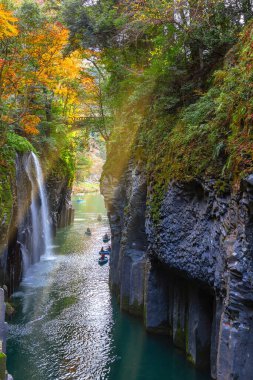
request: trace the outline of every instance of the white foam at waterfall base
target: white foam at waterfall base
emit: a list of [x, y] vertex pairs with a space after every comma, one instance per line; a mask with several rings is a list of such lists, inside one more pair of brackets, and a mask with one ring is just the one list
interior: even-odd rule
[[34, 153], [30, 153], [27, 161], [26, 170], [28, 176], [31, 183], [32, 189], [32, 202], [30, 207], [31, 209], [32, 229], [31, 260], [31, 265], [39, 261], [42, 256], [45, 259], [51, 259], [52, 254], [51, 253], [52, 239], [49, 218], [49, 211], [46, 192], [44, 181], [43, 174], [40, 163], [38, 157]]

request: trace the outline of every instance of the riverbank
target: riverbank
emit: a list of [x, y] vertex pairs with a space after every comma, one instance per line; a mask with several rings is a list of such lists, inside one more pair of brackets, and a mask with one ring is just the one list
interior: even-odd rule
[[98, 193], [99, 191], [100, 186], [99, 182], [83, 182], [81, 183], [74, 183], [72, 192], [74, 196], [82, 196], [86, 194], [93, 193]]

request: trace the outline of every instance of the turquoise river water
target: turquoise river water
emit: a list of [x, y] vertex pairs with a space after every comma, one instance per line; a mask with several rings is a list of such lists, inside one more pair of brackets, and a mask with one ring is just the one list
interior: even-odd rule
[[[170, 343], [168, 338], [147, 334], [140, 321], [120, 311], [110, 292], [108, 283], [109, 273], [108, 265], [100, 267], [98, 263], [98, 252], [101, 246], [101, 237], [109, 229], [102, 197], [96, 194], [86, 196], [81, 204], [73, 200], [76, 211], [74, 225], [58, 231], [53, 248], [54, 253], [50, 259], [43, 260], [29, 269], [17, 293], [12, 297], [17, 311], [9, 325], [9, 336], [7, 344], [8, 370], [14, 376], [14, 380], [181, 380], [209, 380], [208, 376], [193, 369]], [[92, 229], [92, 237], [86, 237], [83, 233], [88, 226]], [[97, 221], [98, 214], [104, 215], [101, 223]]]

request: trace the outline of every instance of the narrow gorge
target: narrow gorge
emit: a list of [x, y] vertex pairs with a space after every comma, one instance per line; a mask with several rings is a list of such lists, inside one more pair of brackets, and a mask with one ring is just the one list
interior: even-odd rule
[[0, 0], [0, 380], [253, 380], [253, 31], [253, 0]]

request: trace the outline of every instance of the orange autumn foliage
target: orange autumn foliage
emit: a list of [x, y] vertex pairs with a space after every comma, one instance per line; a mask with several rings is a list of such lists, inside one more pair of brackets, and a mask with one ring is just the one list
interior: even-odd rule
[[16, 25], [17, 21], [17, 19], [11, 14], [13, 13], [7, 10], [6, 10], [3, 4], [0, 4], [0, 40], [5, 39], [3, 38], [13, 37], [18, 35], [18, 30]]
[[[2, 8], [0, 6], [0, 36], [8, 46], [8, 49], [2, 50], [0, 61], [0, 104], [6, 104], [3, 116], [0, 109], [0, 119], [10, 125], [18, 125], [24, 130], [26, 134], [33, 135], [39, 134], [39, 125], [41, 121], [47, 121], [48, 104], [60, 111], [61, 122], [68, 124], [70, 120], [84, 116], [86, 109], [82, 105], [82, 99], [89, 93], [95, 94], [97, 90], [95, 79], [85, 70], [83, 61], [84, 53], [76, 51], [66, 56], [65, 51], [68, 44], [69, 32], [60, 22], [43, 21], [41, 25], [26, 28], [21, 21], [19, 34], [16, 25], [20, 21], [13, 17], [11, 13], [5, 11], [6, 21], [8, 16], [9, 23], [1, 34], [4, 16], [1, 17]], [[91, 57], [93, 52], [87, 51], [85, 56]], [[13, 32], [11, 42], [8, 38]]]
[[41, 120], [38, 116], [34, 115], [26, 115], [24, 116], [23, 116], [20, 122], [20, 125], [24, 130], [27, 134], [35, 135], [39, 134], [39, 130], [37, 128]]

